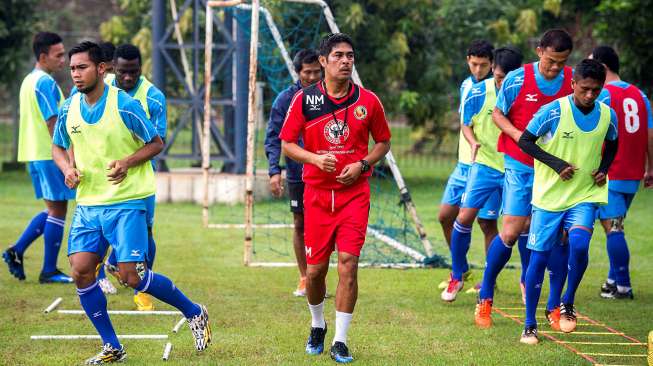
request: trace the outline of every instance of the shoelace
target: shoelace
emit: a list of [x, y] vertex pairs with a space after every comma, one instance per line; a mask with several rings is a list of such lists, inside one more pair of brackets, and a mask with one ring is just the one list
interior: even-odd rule
[[447, 292], [453, 292], [457, 285], [460, 281], [453, 279], [452, 278], [449, 282], [447, 290]]
[[489, 315], [491, 312], [491, 303], [488, 301], [484, 301], [479, 304], [479, 314], [482, 315]]
[[312, 346], [316, 346], [320, 344], [322, 340], [320, 339], [322, 334], [321, 334], [323, 330], [322, 328], [311, 328], [310, 341], [311, 339], [310, 344]]
[[337, 342], [334, 346], [338, 355], [347, 356], [349, 356], [349, 353], [347, 348], [345, 344], [340, 342]]

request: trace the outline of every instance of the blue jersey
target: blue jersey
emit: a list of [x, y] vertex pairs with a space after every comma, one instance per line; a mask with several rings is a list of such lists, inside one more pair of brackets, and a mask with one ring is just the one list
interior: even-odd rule
[[[609, 182], [609, 189], [624, 193], [636, 193], [639, 188], [640, 180], [611, 180]], [[641, 92], [646, 108], [648, 118], [647, 123], [648, 129], [653, 129], [653, 115], [651, 112], [651, 107], [650, 102], [646, 95], [642, 92]], [[609, 89], [603, 88], [597, 100], [610, 106], [611, 100]], [[621, 80], [615, 81], [608, 83], [623, 89], [628, 88], [631, 84]]]
[[61, 96], [56, 82], [51, 75], [44, 73], [39, 79], [36, 84], [35, 92], [40, 112], [44, 120], [46, 121], [52, 117], [57, 115], [59, 110], [58, 107]]
[[470, 75], [461, 83], [460, 88], [460, 94], [459, 107], [458, 111], [462, 118], [464, 104], [467, 98], [469, 93], [474, 85], [475, 84], [479, 82], [479, 81], [475, 79], [473, 75]]
[[[524, 81], [524, 68], [523, 66], [508, 73], [505, 78], [498, 93], [496, 107], [500, 109], [504, 115], [508, 115], [509, 111], [520, 92]], [[533, 67], [537, 86], [544, 95], [555, 95], [560, 89], [564, 80], [564, 72], [561, 70], [559, 74], [552, 80], [547, 80], [540, 74], [538, 66], [539, 62], [535, 62]]]
[[[125, 125], [134, 135], [145, 143], [149, 143], [158, 135], [152, 124], [147, 118], [144, 110], [139, 102], [131, 97], [125, 91], [119, 90], [117, 101], [119, 111], [122, 121]], [[70, 140], [66, 126], [66, 122], [69, 108], [73, 95], [64, 102], [64, 103], [59, 113], [53, 136], [53, 143], [65, 149], [70, 148]], [[84, 97], [81, 98], [80, 108], [82, 117], [86, 123], [93, 124], [98, 122], [102, 116], [104, 111], [109, 88], [105, 84], [104, 93], [93, 106], [89, 106], [86, 102]], [[133, 208], [145, 210], [145, 204], [144, 200], [135, 200], [102, 207], [121, 208]]]
[[[560, 110], [560, 104], [557, 100], [541, 107], [529, 123], [526, 129], [531, 133], [539, 137], [546, 136], [552, 136], [555, 132], [559, 124], [561, 111]], [[598, 124], [600, 117], [600, 107], [599, 103], [595, 103], [593, 109], [590, 113], [586, 114], [579, 110], [573, 101], [573, 96], [566, 96], [569, 98], [573, 117], [575, 122], [580, 129], [584, 131], [591, 131], [595, 129]], [[610, 124], [606, 136], [606, 140], [616, 140], [618, 132], [618, 122], [616, 114], [614, 110], [610, 108]]]
[[485, 82], [483, 81], [474, 84], [470, 89], [466, 99], [463, 104], [462, 111], [462, 123], [466, 126], [471, 126], [473, 117], [480, 112], [485, 102], [486, 90]]
[[[265, 147], [265, 153], [268, 160], [269, 168], [268, 172], [270, 176], [282, 173], [279, 165], [281, 154], [281, 140], [279, 136], [282, 127], [293, 97], [297, 91], [302, 89], [301, 84], [298, 80], [297, 82], [280, 92], [273, 103], [269, 118], [264, 145]], [[286, 178], [289, 183], [297, 183], [302, 182], [302, 164], [286, 157]], [[301, 147], [301, 140], [299, 142]]]

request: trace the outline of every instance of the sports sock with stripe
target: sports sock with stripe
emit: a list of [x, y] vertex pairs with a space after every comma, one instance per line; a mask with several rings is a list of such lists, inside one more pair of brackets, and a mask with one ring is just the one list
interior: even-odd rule
[[566, 243], [557, 242], [552, 249], [547, 266], [549, 271], [550, 290], [546, 308], [548, 310], [552, 310], [560, 305], [561, 300], [561, 296], [567, 276], [569, 256], [569, 245]]
[[179, 290], [170, 279], [163, 275], [146, 270], [143, 278], [135, 290], [147, 293], [160, 300], [176, 308], [182, 312], [185, 318], [189, 319], [201, 313], [201, 309], [198, 305], [194, 303]]
[[550, 256], [551, 251], [538, 251], [532, 250], [531, 253], [530, 260], [526, 274], [525, 284], [526, 290], [526, 308], [525, 327], [537, 326], [536, 315], [537, 307], [541, 293], [541, 289], [543, 281], [545, 269]]
[[493, 239], [488, 250], [486, 261], [486, 267], [484, 272], [481, 290], [479, 295], [480, 299], [492, 299], [494, 294], [494, 289], [497, 277], [511, 257], [512, 251], [512, 247], [505, 244], [499, 235], [496, 235]]
[[43, 234], [44, 228], [48, 215], [47, 211], [43, 211], [34, 216], [23, 232], [20, 237], [12, 247], [13, 250], [20, 255], [22, 255], [32, 242], [38, 238], [39, 236]]
[[573, 304], [575, 299], [575, 293], [579, 286], [585, 271], [588, 265], [588, 256], [589, 246], [592, 234], [584, 229], [576, 228], [572, 228], [569, 232], [569, 241], [570, 249], [567, 288], [563, 297], [563, 303], [568, 304]]
[[113, 347], [119, 349], [121, 346], [111, 322], [107, 309], [107, 301], [97, 282], [95, 282], [90, 286], [83, 289], [77, 289], [77, 291], [82, 307], [96, 329], [102, 339], [103, 344], [109, 343]]
[[457, 280], [462, 280], [462, 276], [468, 266], [466, 255], [469, 249], [471, 240], [471, 232], [472, 228], [461, 224], [456, 220], [454, 223], [451, 238], [452, 271], [453, 278]]
[[44, 226], [44, 256], [42, 272], [45, 273], [53, 273], [56, 269], [58, 255], [63, 237], [65, 218], [57, 218], [49, 215]]

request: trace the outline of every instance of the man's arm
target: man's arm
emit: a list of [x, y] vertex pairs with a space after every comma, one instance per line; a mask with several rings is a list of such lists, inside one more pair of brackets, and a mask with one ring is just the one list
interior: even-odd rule
[[548, 166], [557, 173], [558, 173], [562, 180], [566, 180], [571, 179], [576, 168], [563, 160], [545, 151], [539, 146], [536, 143], [538, 137], [527, 130], [525, 130], [518, 141], [518, 145], [524, 152]]
[[281, 99], [284, 97], [281, 93], [274, 102], [271, 110], [264, 143], [266, 158], [267, 156], [269, 169], [268, 169], [270, 189], [273, 194], [278, 197], [283, 193], [283, 186], [281, 180], [281, 168], [279, 165], [281, 153], [281, 140], [279, 136], [289, 105], [290, 101], [285, 101]]
[[476, 158], [479, 149], [480, 149], [481, 145], [476, 139], [475, 135], [472, 128], [471, 127], [466, 125], [462, 125], [461, 127], [463, 134], [463, 135], [469, 144], [471, 148], [471, 158], [472, 162], [474, 162]]
[[47, 128], [48, 126], [48, 131], [52, 139], [54, 135], [54, 131], [57, 120], [57, 115], [53, 115], [53, 116], [46, 120]]
[[149, 161], [163, 150], [164, 146], [163, 142], [160, 136], [156, 135], [151, 141], [147, 143], [131, 155], [128, 156], [120, 160], [116, 160], [109, 163], [107, 168], [111, 170], [107, 175], [109, 181], [113, 182], [113, 184], [118, 184], [125, 179], [129, 168], [142, 164]]
[[282, 151], [285, 155], [298, 162], [305, 164], [311, 164], [316, 166], [321, 170], [325, 172], [334, 172], [335, 170], [337, 160], [334, 154], [327, 154], [319, 155], [305, 150], [296, 143], [281, 140]]
[[508, 118], [504, 114], [499, 108], [495, 107], [492, 114], [492, 118], [494, 122], [500, 130], [511, 138], [516, 142], [519, 142], [522, 132], [514, 126]]

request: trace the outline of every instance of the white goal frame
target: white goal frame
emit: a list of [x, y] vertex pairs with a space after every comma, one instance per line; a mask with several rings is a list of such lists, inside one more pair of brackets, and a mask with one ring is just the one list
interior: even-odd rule
[[[256, 88], [259, 19], [262, 14], [280, 51], [286, 66], [294, 81], [299, 78], [292, 65], [292, 61], [274, 21], [270, 13], [266, 8], [259, 5], [259, 0], [253, 0], [248, 4], [241, 0], [206, 1], [205, 54], [205, 81], [204, 116], [201, 145], [204, 195], [202, 215], [204, 227], [212, 228], [245, 228], [243, 261], [245, 266], [286, 266], [288, 263], [264, 263], [252, 262], [252, 249], [254, 228], [287, 228], [293, 226], [282, 224], [267, 224], [255, 225], [253, 221], [254, 187], [255, 124], [257, 111]], [[210, 122], [211, 116], [211, 107], [210, 103], [213, 31], [213, 7], [234, 7], [251, 10], [248, 110], [247, 119], [247, 144], [245, 202], [245, 217], [244, 224], [209, 224], [209, 217]], [[393, 154], [390, 150], [385, 157], [398, 189], [401, 200], [408, 212], [425, 251], [425, 255], [369, 227], [367, 233], [420, 263], [434, 254], [431, 243], [422, 224]], [[320, 6], [331, 33], [339, 33], [339, 28], [329, 6], [322, 0], [283, 0], [289, 2]], [[353, 82], [363, 86], [355, 66], [352, 73]], [[398, 265], [380, 265], [384, 267], [400, 268], [415, 267], [416, 265]]]

